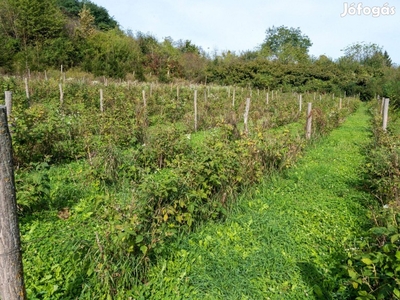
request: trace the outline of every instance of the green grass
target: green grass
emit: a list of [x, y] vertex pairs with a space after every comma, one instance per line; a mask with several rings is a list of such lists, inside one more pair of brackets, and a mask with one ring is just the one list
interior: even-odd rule
[[261, 184], [245, 193], [240, 198], [230, 217], [222, 223], [213, 223], [205, 225], [189, 236], [184, 236], [170, 248], [170, 255], [159, 259], [159, 263], [150, 270], [147, 284], [140, 286], [136, 292], [137, 298], [148, 299], [346, 299], [347, 293], [344, 270], [341, 265], [346, 263], [347, 254], [346, 249], [352, 248], [357, 237], [369, 224], [367, 204], [371, 202], [370, 196], [360, 189], [359, 170], [364, 162], [362, 150], [369, 138], [366, 108], [363, 104], [358, 111], [328, 137], [316, 143], [309, 149], [295, 167], [288, 170], [282, 175], [265, 178]]

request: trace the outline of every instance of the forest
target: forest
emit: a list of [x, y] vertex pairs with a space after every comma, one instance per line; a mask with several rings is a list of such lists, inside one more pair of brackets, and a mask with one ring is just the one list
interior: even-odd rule
[[345, 92], [349, 95], [360, 94], [361, 99], [367, 100], [378, 94], [397, 99], [399, 73], [397, 67], [393, 65], [389, 55], [382, 46], [371, 43], [357, 43], [350, 45], [343, 50], [343, 56], [335, 60], [325, 56], [313, 57], [307, 53], [312, 42], [299, 28], [273, 27], [266, 29], [266, 39], [253, 49], [237, 53], [226, 51], [219, 53], [208, 53], [188, 40], [173, 40], [170, 36], [160, 41], [151, 33], [129, 30], [125, 32], [120, 29], [117, 21], [110, 17], [106, 9], [97, 5], [90, 1], [68, 0], [1, 0], [0, 5], [0, 36], [3, 42], [0, 46], [0, 71], [5, 74], [26, 74], [30, 72], [59, 69], [62, 64], [64, 70], [80, 70], [91, 73], [95, 76], [137, 80], [142, 82], [151, 81], [166, 83], [181, 79], [196, 83], [209, 83], [279, 89], [302, 91], [318, 91], [328, 93], [335, 93]]

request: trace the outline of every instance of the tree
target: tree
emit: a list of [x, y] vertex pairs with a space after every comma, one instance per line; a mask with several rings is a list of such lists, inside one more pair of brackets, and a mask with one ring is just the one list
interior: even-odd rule
[[135, 40], [123, 34], [117, 28], [106, 32], [98, 31], [87, 39], [87, 43], [82, 63], [83, 70], [93, 73], [97, 76], [102, 76], [102, 75], [120, 78], [124, 78], [126, 74], [131, 72], [141, 65], [141, 59], [139, 46]]
[[179, 41], [175, 42], [176, 47], [183, 53], [191, 53], [200, 54], [200, 48], [194, 44], [189, 40], [177, 40]]
[[118, 23], [114, 19], [114, 18], [110, 16], [107, 10], [103, 7], [99, 6], [92, 2], [87, 0], [57, 0], [58, 5], [64, 14], [71, 18], [78, 18], [80, 13], [84, 6], [89, 10], [91, 14], [94, 18], [94, 23], [97, 29], [105, 31], [116, 28], [118, 27]]
[[118, 28], [118, 23], [114, 19], [114, 18], [110, 16], [107, 10], [103, 7], [97, 5], [90, 1], [82, 1], [83, 4], [89, 9], [91, 13], [94, 17], [95, 24], [99, 30], [104, 30], [104, 31], [113, 29]]
[[23, 39], [23, 43], [29, 45], [33, 45], [39, 42], [42, 42], [46, 39], [58, 37], [63, 30], [65, 20], [57, 6], [55, 0], [14, 0], [16, 11], [16, 25], [18, 37]]
[[2, 35], [7, 36], [13, 38], [17, 38], [18, 34], [16, 26], [17, 13], [16, 8], [16, 4], [14, 0], [0, 0], [0, 31]]
[[273, 26], [273, 27], [266, 30], [266, 37], [261, 47], [260, 51], [264, 53], [268, 53], [270, 57], [280, 60], [284, 62], [296, 62], [303, 61], [308, 58], [308, 50], [312, 43], [309, 37], [303, 34], [299, 28], [290, 28], [283, 26], [277, 27]]
[[364, 64], [365, 64], [378, 54], [382, 54], [382, 47], [376, 44], [372, 43], [366, 44], [368, 43], [362, 42], [360, 43], [355, 43], [351, 45], [348, 46], [342, 50], [340, 50], [344, 52], [344, 56], [363, 65]]
[[392, 67], [392, 61], [387, 51], [385, 50], [383, 55], [385, 63], [386, 66], [388, 67]]
[[95, 30], [94, 25], [94, 19], [95, 19], [92, 15], [89, 9], [85, 6], [84, 5], [82, 9], [79, 13], [79, 25], [77, 29], [76, 27], [76, 35], [80, 38], [85, 39], [90, 36], [94, 34]]

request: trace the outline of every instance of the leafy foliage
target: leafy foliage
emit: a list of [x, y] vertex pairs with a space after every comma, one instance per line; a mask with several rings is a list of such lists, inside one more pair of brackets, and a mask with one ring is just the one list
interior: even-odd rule
[[[379, 201], [379, 206], [373, 205], [371, 209], [371, 217], [374, 226], [355, 244], [355, 248], [350, 252], [346, 268], [350, 279], [349, 283], [353, 288], [353, 297], [357, 299], [400, 299], [400, 283], [398, 279], [398, 275], [400, 268], [400, 241], [399, 223], [400, 219], [399, 206], [399, 192], [400, 184], [399, 180], [398, 149], [398, 131], [389, 128], [389, 132], [385, 132], [381, 129], [380, 102], [374, 102], [371, 109], [373, 113], [373, 141], [366, 150], [367, 154], [367, 160], [364, 168], [365, 182], [369, 189]], [[396, 117], [391, 126], [397, 127]]]
[[[26, 253], [40, 252], [40, 255], [28, 255], [25, 261], [29, 298], [58, 299], [69, 297], [122, 297], [134, 295], [134, 286], [147, 280], [146, 271], [156, 256], [166, 253], [170, 241], [185, 232], [191, 231], [204, 221], [223, 219], [238, 193], [248, 186], [260, 181], [264, 174], [290, 167], [305, 145], [302, 130], [302, 116], [299, 112], [297, 95], [291, 93], [269, 92], [270, 102], [266, 104], [267, 91], [215, 86], [150, 85], [109, 81], [107, 85], [86, 83], [82, 79], [61, 81], [64, 97], [60, 103], [59, 86], [59, 74], [49, 73], [48, 80], [32, 79], [28, 82], [32, 97], [27, 102], [23, 82], [15, 78], [1, 78], [1, 87], [13, 90], [14, 105], [12, 114], [14, 155], [17, 166], [18, 203], [21, 215], [24, 246]], [[322, 95], [315, 100], [320, 109], [318, 131], [326, 133], [339, 124], [329, 114], [338, 110], [337, 102], [330, 96]], [[245, 96], [252, 94], [252, 108], [249, 115], [249, 132], [244, 133], [241, 114], [245, 111]], [[54, 235], [49, 236], [50, 223], [56, 223], [51, 231], [61, 239], [71, 254], [53, 250]], [[193, 98], [195, 87], [198, 93], [198, 132], [193, 129]], [[359, 101], [351, 98], [342, 113], [347, 114], [353, 111]], [[99, 108], [99, 88], [103, 88], [103, 113]], [[304, 95], [304, 100], [313, 101], [313, 95]], [[42, 277], [43, 271], [52, 276]], [[53, 260], [43, 260], [50, 255]], [[69, 233], [72, 227], [74, 234]]]
[[283, 26], [277, 27], [273, 26], [272, 28], [267, 29], [266, 33], [266, 37], [264, 42], [261, 47], [262, 51], [267, 53], [271, 53], [274, 57], [283, 62], [296, 62], [303, 61], [307, 60], [307, 56], [308, 48], [312, 46], [312, 43], [309, 37], [305, 35], [301, 32], [300, 28], [290, 28]]

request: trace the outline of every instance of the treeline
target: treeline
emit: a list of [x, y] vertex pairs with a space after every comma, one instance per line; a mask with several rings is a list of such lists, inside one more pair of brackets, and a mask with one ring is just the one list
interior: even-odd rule
[[360, 94], [361, 99], [366, 100], [380, 94], [398, 102], [400, 71], [393, 66], [389, 54], [376, 44], [355, 44], [346, 48], [342, 57], [335, 61], [323, 55], [317, 58], [309, 56], [308, 51], [313, 42], [297, 28], [275, 27], [267, 29], [265, 39], [257, 49], [240, 53], [224, 52], [220, 54], [211, 55], [188, 40], [174, 40], [168, 37], [161, 41], [149, 33], [122, 31], [114, 18], [110, 17], [106, 9], [86, 0], [0, 0], [0, 72], [8, 74], [25, 74], [29, 71], [42, 71], [63, 66], [64, 70], [79, 69], [100, 76], [147, 81], [169, 82], [180, 79], [196, 82], [225, 84], [300, 91], [317, 91], [351, 95]]

